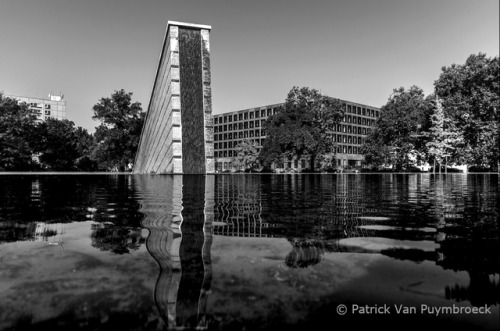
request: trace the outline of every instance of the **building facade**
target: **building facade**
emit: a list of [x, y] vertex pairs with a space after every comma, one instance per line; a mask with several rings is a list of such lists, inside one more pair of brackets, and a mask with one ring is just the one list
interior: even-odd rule
[[210, 36], [211, 26], [173, 21], [168, 21], [167, 27], [147, 113], [134, 163], [133, 173], [143, 174], [147, 173], [166, 174], [205, 174], [214, 172], [213, 145], [210, 58]]
[[[214, 150], [216, 172], [242, 170], [234, 168], [232, 160], [236, 155], [235, 147], [244, 140], [249, 139], [255, 143], [260, 152], [266, 138], [264, 124], [268, 117], [276, 113], [284, 104], [280, 103], [259, 107], [213, 115], [214, 119]], [[346, 114], [343, 119], [334, 130], [334, 137], [336, 144], [336, 158], [337, 166], [341, 168], [358, 167], [362, 166], [363, 156], [359, 151], [366, 137], [371, 131], [380, 115], [380, 109], [375, 107], [343, 100], [340, 100]], [[308, 167], [305, 160], [284, 160], [284, 162], [272, 166], [281, 169], [300, 169]]]
[[54, 118], [59, 120], [66, 119], [66, 102], [63, 95], [58, 95], [48, 94], [49, 98], [47, 99], [32, 97], [6, 95], [6, 97], [17, 100], [20, 102], [24, 102], [28, 104], [30, 109], [37, 118], [37, 121], [40, 122], [47, 120], [49, 118]]

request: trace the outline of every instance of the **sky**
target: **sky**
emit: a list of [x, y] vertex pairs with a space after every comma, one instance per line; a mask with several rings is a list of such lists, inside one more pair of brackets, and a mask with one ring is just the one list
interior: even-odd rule
[[384, 105], [395, 88], [417, 85], [430, 95], [443, 66], [463, 64], [469, 55], [481, 52], [492, 58], [499, 55], [499, 0], [493, 0], [267, 0], [171, 0], [0, 0], [0, 89], [4, 94], [47, 98], [49, 93], [57, 94], [62, 92], [67, 103], [67, 118], [92, 132], [99, 122], [92, 120], [92, 106], [104, 97], [109, 97], [115, 90], [126, 89], [147, 110], [166, 27], [168, 20], [212, 25], [210, 38], [212, 81], [212, 101], [214, 114], [283, 102], [292, 86], [305, 86], [317, 89], [329, 96], [377, 107]]

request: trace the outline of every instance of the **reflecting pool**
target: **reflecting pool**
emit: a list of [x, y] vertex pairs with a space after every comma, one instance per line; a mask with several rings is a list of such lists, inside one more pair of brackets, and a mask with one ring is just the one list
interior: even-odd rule
[[224, 330], [281, 329], [331, 329], [343, 326], [357, 327], [367, 325], [389, 329], [440, 327], [498, 330], [500, 299], [500, 198], [498, 175], [426, 174], [262, 175], [169, 176], [127, 175], [5, 175], [0, 175], [0, 330], [78, 329], [95, 330], [139, 330], [192, 329]]

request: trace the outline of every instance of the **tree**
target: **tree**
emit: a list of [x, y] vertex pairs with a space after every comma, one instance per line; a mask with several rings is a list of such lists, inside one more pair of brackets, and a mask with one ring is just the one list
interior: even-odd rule
[[257, 148], [258, 144], [253, 141], [249, 139], [246, 139], [241, 142], [235, 147], [235, 155], [232, 160], [232, 165], [238, 168], [250, 169], [254, 168], [257, 164], [257, 160], [259, 153]]
[[76, 164], [77, 160], [81, 155], [78, 148], [79, 142], [79, 136], [73, 122], [66, 119], [61, 120], [49, 118], [38, 124], [35, 129], [35, 134], [37, 138], [32, 141], [33, 150], [38, 156], [39, 161], [44, 169], [58, 171], [69, 171], [76, 170]]
[[436, 93], [443, 101], [443, 105], [445, 117], [449, 119], [449, 131], [463, 138], [462, 142], [458, 144], [451, 157], [455, 163], [497, 168], [500, 157], [500, 129], [499, 125], [500, 119], [500, 80], [499, 57], [487, 58], [485, 54], [480, 53], [477, 55], [473, 54], [468, 57], [464, 65], [453, 64], [448, 67], [443, 67], [442, 72], [434, 84]]
[[323, 95], [316, 90], [305, 87], [300, 88], [295, 86], [289, 92], [283, 107], [275, 114], [267, 119], [264, 129], [267, 133], [267, 138], [260, 154], [259, 159], [264, 166], [268, 166], [274, 162], [279, 162], [285, 159], [296, 159], [309, 158], [312, 171], [317, 157], [329, 154], [331, 159], [335, 154], [335, 141], [333, 137], [334, 128], [341, 120], [344, 114], [344, 110], [340, 101]]
[[92, 152], [92, 159], [98, 163], [99, 169], [106, 170], [118, 169], [122, 171], [126, 169], [128, 164], [133, 162], [137, 150], [141, 132], [144, 121], [144, 116], [140, 102], [131, 102], [132, 92], [127, 93], [122, 89], [119, 91], [115, 91], [110, 98], [101, 98], [99, 102], [93, 106], [94, 115], [92, 119], [102, 121], [101, 125], [97, 127], [94, 136], [96, 143], [95, 147]]
[[19, 104], [17, 100], [5, 97], [0, 92], [0, 171], [23, 171], [36, 169], [37, 165], [32, 156], [33, 154], [30, 145], [30, 141], [33, 137], [32, 134], [36, 118], [25, 103]]
[[430, 129], [422, 134], [430, 140], [426, 143], [427, 151], [433, 161], [439, 163], [441, 170], [441, 166], [446, 157], [450, 155], [449, 153], [453, 151], [461, 139], [454, 133], [447, 130], [449, 123], [449, 119], [445, 118], [441, 100], [436, 95], [435, 100], [435, 105], [432, 113], [430, 117]]
[[416, 86], [413, 86], [406, 90], [402, 87], [393, 90], [393, 94], [389, 98], [387, 103], [381, 109], [381, 115], [378, 119], [375, 127], [366, 140], [364, 145], [361, 150], [367, 160], [375, 165], [382, 165], [379, 163], [392, 164], [399, 170], [413, 161], [411, 156], [421, 157], [423, 150], [422, 139], [416, 134], [425, 122], [430, 110], [430, 104], [424, 96], [423, 90]]

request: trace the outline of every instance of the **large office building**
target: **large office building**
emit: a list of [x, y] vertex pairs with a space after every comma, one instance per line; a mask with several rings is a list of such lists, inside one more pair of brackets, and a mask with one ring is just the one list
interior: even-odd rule
[[[236, 155], [235, 147], [245, 139], [249, 139], [255, 143], [260, 152], [266, 138], [266, 133], [264, 129], [264, 124], [268, 117], [279, 111], [284, 103], [276, 104], [213, 115], [214, 119], [214, 153], [216, 172], [238, 170], [233, 165], [233, 159]], [[344, 100], [340, 100], [346, 113], [343, 119], [334, 130], [333, 138], [336, 142], [336, 162], [338, 167], [342, 168], [362, 166], [363, 156], [359, 151], [366, 137], [371, 131], [377, 119], [380, 115], [380, 109], [378, 108]], [[307, 160], [284, 160], [283, 163], [273, 165], [273, 167], [284, 169], [300, 169], [308, 167]]]
[[53, 118], [61, 120], [66, 118], [66, 102], [63, 95], [57, 95], [49, 94], [47, 99], [35, 97], [31, 97], [17, 96], [7, 95], [7, 97], [18, 100], [20, 102], [26, 102], [33, 113], [37, 117], [37, 121], [41, 122], [46, 120], [49, 118]]

